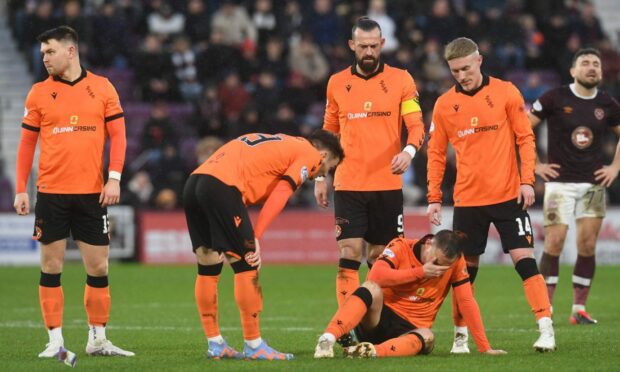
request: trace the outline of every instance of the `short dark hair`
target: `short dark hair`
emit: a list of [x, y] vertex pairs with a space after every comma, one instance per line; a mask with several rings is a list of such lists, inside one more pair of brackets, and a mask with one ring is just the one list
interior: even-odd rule
[[446, 258], [451, 260], [457, 258], [459, 258], [462, 254], [462, 247], [463, 243], [466, 238], [464, 234], [459, 232], [455, 232], [450, 230], [442, 230], [433, 236], [433, 243], [446, 257]]
[[601, 54], [599, 50], [598, 49], [589, 47], [590, 48], [583, 48], [578, 50], [575, 54], [572, 61], [572, 66], [574, 67], [578, 58], [581, 56], [586, 55], [594, 55], [598, 58], [600, 62], [601, 58]]
[[65, 41], [71, 41], [77, 46], [79, 42], [78, 33], [72, 28], [68, 26], [64, 25], [53, 29], [48, 30], [44, 32], [37, 36], [37, 40], [42, 43], [46, 43], [50, 40]]
[[355, 23], [352, 28], [352, 39], [354, 34], [354, 33], [358, 28], [364, 31], [371, 31], [378, 28], [381, 36], [381, 28], [379, 24], [374, 20], [368, 17], [364, 16], [357, 19]]
[[321, 129], [317, 129], [307, 138], [317, 149], [322, 150], [327, 150], [340, 159], [341, 163], [345, 156], [344, 151], [337, 136], [331, 132]]

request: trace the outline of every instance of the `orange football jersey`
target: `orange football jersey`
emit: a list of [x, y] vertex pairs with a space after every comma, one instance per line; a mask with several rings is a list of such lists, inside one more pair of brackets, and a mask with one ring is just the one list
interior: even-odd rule
[[251, 205], [264, 202], [281, 179], [287, 180], [295, 191], [306, 179], [313, 177], [317, 173], [322, 162], [321, 154], [307, 139], [280, 134], [273, 134], [250, 133], [239, 137], [225, 144], [196, 169], [192, 174], [208, 174], [215, 177], [227, 185], [236, 187], [240, 192], [246, 205]]
[[[343, 161], [336, 169], [334, 184], [335, 190], [364, 191], [396, 190], [402, 188], [402, 180], [400, 175], [396, 175], [391, 172], [391, 162], [394, 156], [401, 152], [401, 134], [404, 115], [422, 112], [418, 103], [418, 95], [415, 83], [412, 77], [407, 71], [392, 67], [382, 63], [377, 72], [366, 77], [356, 72], [355, 66], [334, 74], [328, 82], [326, 110], [324, 118], [324, 129], [340, 135], [340, 141], [346, 155]], [[422, 129], [418, 131], [408, 127], [407, 143], [419, 149], [422, 143], [424, 134]]]
[[[51, 76], [44, 81], [33, 85], [27, 97], [22, 127], [39, 133], [40, 143], [40, 153], [37, 186], [40, 193], [77, 194], [100, 193], [103, 187], [103, 152], [106, 139], [108, 135], [106, 125], [124, 116], [117, 92], [108, 80], [83, 69], [82, 74], [75, 82], [69, 82]], [[122, 172], [122, 164], [111, 170]]]
[[[420, 328], [431, 328], [440, 307], [449, 292], [451, 285], [468, 281], [469, 277], [464, 258], [460, 256], [440, 278], [424, 278], [414, 282], [382, 289], [384, 298], [384, 305], [388, 306], [403, 319]], [[399, 270], [413, 269], [424, 266], [414, 252], [414, 245], [419, 241], [416, 239], [397, 238], [391, 241], [380, 256], [380, 260], [387, 261], [392, 268]]]
[[[480, 206], [496, 204], [516, 198], [521, 184], [534, 184], [534, 169], [536, 156], [534, 135], [524, 107], [524, 101], [519, 91], [512, 83], [484, 75], [482, 87], [471, 93], [463, 91], [458, 84], [438, 98], [434, 109], [428, 148], [428, 203], [441, 202], [442, 196], [440, 189], [445, 169], [447, 144], [450, 143], [456, 151], [457, 175], [453, 197], [455, 206]], [[518, 146], [521, 165], [519, 170], [515, 145]]]

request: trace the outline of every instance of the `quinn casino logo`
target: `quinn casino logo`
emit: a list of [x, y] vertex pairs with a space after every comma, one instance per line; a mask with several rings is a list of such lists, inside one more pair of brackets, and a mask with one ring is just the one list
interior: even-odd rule
[[572, 142], [577, 149], [585, 149], [591, 146], [593, 139], [593, 134], [590, 128], [583, 126], [579, 126], [573, 131], [571, 136]]

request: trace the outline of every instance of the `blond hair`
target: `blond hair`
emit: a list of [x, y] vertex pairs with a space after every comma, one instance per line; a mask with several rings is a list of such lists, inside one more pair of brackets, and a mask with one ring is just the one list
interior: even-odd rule
[[452, 41], [446, 45], [444, 52], [444, 57], [447, 62], [454, 59], [459, 58], [465, 57], [478, 52], [478, 47], [476, 43], [472, 40], [463, 36]]

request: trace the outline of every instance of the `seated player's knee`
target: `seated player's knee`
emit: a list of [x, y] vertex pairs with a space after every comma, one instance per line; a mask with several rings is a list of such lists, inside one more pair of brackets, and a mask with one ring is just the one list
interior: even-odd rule
[[372, 296], [373, 302], [373, 303], [377, 303], [381, 304], [383, 301], [383, 293], [380, 286], [375, 282], [371, 281], [365, 281], [361, 286], [367, 289], [368, 289]]
[[426, 328], [418, 328], [411, 332], [416, 335], [420, 338], [423, 343], [422, 349], [421, 349], [419, 354], [425, 355], [429, 354], [433, 351], [435, 342], [434, 333], [430, 329]]
[[367, 250], [367, 261], [371, 263], [374, 263], [379, 256], [384, 251], [385, 247], [384, 245], [368, 245]]
[[361, 238], [354, 238], [350, 239], [343, 239], [338, 241], [338, 245], [340, 253], [340, 258], [342, 258], [357, 261], [361, 261], [363, 252], [363, 242]]

